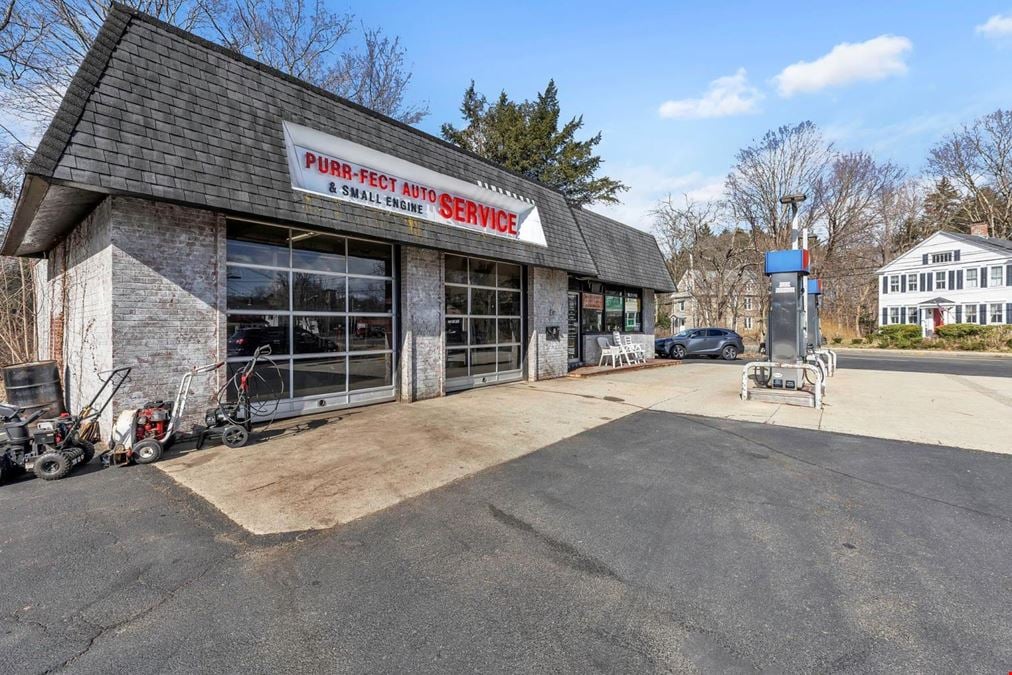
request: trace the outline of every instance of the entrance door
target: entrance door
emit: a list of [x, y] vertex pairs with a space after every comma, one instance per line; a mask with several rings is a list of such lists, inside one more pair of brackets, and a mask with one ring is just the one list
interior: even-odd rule
[[567, 335], [568, 359], [570, 369], [571, 368], [578, 366], [582, 359], [580, 354], [582, 341], [580, 331], [580, 296], [579, 292], [568, 292]]
[[939, 327], [944, 325], [944, 316], [942, 308], [934, 308], [933, 310], [934, 328], [936, 329]]

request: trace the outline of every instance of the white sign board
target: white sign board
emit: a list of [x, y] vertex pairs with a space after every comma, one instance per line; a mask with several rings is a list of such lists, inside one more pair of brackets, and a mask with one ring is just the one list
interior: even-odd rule
[[294, 189], [422, 220], [459, 227], [476, 233], [547, 246], [537, 206], [522, 197], [452, 177], [348, 140], [286, 121], [283, 125], [290, 175]]

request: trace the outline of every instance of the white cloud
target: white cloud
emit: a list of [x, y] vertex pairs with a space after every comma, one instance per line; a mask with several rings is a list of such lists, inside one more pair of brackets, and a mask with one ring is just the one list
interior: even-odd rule
[[800, 61], [787, 67], [774, 78], [781, 96], [788, 97], [798, 93], [818, 91], [828, 87], [840, 86], [861, 81], [874, 81], [905, 74], [908, 68], [905, 60], [913, 46], [909, 39], [901, 36], [882, 35], [860, 43], [842, 43], [834, 46], [829, 53], [811, 62]]
[[735, 74], [718, 78], [711, 82], [703, 97], [664, 101], [659, 108], [659, 115], [663, 118], [711, 118], [732, 116], [755, 112], [762, 95], [757, 89], [748, 83], [746, 70], [740, 67]]
[[1000, 38], [1012, 36], [1012, 16], [1000, 15], [992, 15], [986, 22], [975, 27], [975, 32], [982, 34], [990, 38]]
[[677, 198], [684, 194], [697, 201], [705, 201], [719, 198], [722, 194], [724, 180], [722, 176], [706, 176], [697, 171], [686, 174], [672, 174], [652, 165], [627, 165], [608, 171], [610, 175], [630, 186], [630, 190], [620, 195], [621, 204], [613, 205], [594, 205], [592, 210], [629, 225], [645, 231], [651, 231], [653, 226], [653, 217], [651, 213], [657, 206], [660, 201], [670, 194]]

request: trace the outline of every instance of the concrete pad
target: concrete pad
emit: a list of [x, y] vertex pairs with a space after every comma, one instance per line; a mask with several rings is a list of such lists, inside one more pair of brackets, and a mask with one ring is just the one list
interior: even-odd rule
[[208, 501], [241, 526], [255, 535], [326, 528], [350, 521], [639, 410], [649, 409], [1008, 453], [1012, 453], [1012, 378], [972, 377], [936, 374], [840, 369], [830, 383], [823, 411], [739, 399], [740, 367], [713, 363], [688, 361], [681, 367], [630, 371], [579, 379], [563, 378], [543, 382], [502, 385], [411, 404], [387, 404], [349, 411], [342, 415], [299, 420], [274, 438], [239, 449], [215, 447], [167, 458], [155, 466]]

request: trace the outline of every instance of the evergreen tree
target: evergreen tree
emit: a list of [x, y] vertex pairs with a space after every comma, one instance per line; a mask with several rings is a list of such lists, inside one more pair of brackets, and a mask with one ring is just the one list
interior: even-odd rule
[[964, 199], [956, 187], [944, 176], [935, 183], [932, 190], [925, 196], [924, 203], [922, 230], [921, 235], [926, 236], [936, 231], [969, 232], [965, 209]]
[[625, 184], [605, 176], [595, 177], [603, 161], [593, 151], [602, 138], [600, 133], [586, 140], [576, 140], [575, 135], [583, 126], [582, 117], [575, 117], [559, 128], [560, 110], [557, 87], [552, 80], [534, 101], [511, 101], [504, 90], [493, 103], [476, 91], [473, 81], [465, 93], [460, 109], [467, 125], [459, 129], [448, 123], [442, 126], [442, 135], [448, 141], [524, 176], [560, 191], [573, 206], [583, 206], [598, 202], [616, 203], [619, 193], [628, 189]]

